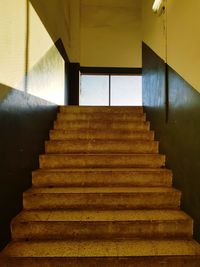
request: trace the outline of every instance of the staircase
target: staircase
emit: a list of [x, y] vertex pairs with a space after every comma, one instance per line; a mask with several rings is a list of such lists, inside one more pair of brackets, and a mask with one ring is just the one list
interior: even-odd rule
[[179, 267], [200, 267], [200, 245], [192, 239], [193, 229], [192, 219], [179, 209], [181, 193], [172, 187], [172, 172], [165, 168], [165, 156], [158, 153], [158, 142], [154, 140], [154, 132], [150, 131], [150, 124], [146, 120], [142, 107], [77, 107], [69, 106], [60, 108], [54, 128], [50, 133], [50, 140], [45, 143], [46, 154], [40, 156], [40, 169], [33, 172], [32, 188], [25, 192], [23, 198], [23, 210], [12, 222], [12, 242], [2, 251], [0, 259], [0, 266], [25, 267], [32, 266], [57, 267], [76, 266], [80, 267], [101, 266], [108, 267], [119, 266], [152, 267], [162, 266]]

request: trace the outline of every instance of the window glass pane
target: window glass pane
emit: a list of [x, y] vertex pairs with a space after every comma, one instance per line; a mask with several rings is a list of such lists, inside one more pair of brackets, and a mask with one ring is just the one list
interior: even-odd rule
[[80, 94], [79, 104], [82, 105], [86, 105], [93, 106], [91, 105], [104, 106], [108, 106], [109, 104], [109, 76], [107, 75], [81, 75]]
[[142, 104], [142, 76], [113, 76], [115, 75], [111, 76], [111, 105], [114, 106], [141, 106]]

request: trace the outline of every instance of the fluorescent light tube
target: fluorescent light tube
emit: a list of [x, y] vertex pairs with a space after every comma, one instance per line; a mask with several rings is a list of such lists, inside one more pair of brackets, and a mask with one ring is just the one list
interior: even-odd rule
[[153, 5], [152, 8], [155, 13], [158, 13], [161, 9], [163, 4], [163, 0], [155, 0]]

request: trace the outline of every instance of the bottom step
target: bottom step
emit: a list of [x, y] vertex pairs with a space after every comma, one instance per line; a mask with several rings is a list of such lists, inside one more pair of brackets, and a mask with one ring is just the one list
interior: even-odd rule
[[14, 242], [8, 245], [1, 255], [0, 262], [1, 266], [7, 267], [10, 266], [18, 266], [22, 267], [33, 266], [42, 266], [42, 265], [50, 267], [57, 266], [61, 267], [74, 266], [104, 266], [108, 267], [119, 266], [134, 266], [139, 267], [143, 266], [154, 267], [160, 266], [181, 267], [185, 266], [192, 267], [199, 267], [200, 259], [200, 245], [192, 240], [129, 240], [107, 241], [93, 241], [57, 241], [35, 242]]

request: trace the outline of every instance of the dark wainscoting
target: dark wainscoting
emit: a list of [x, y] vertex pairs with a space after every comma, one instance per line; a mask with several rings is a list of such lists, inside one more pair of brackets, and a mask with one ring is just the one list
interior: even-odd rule
[[65, 104], [67, 105], [69, 103], [69, 99], [70, 83], [70, 62], [66, 51], [61, 38], [59, 38], [55, 43], [55, 45], [57, 48], [60, 54], [61, 55], [65, 62]]
[[79, 105], [79, 95], [80, 77], [80, 64], [78, 63], [70, 63], [69, 66], [69, 92], [68, 105]]
[[0, 225], [0, 250], [10, 241], [10, 221], [22, 208], [22, 192], [31, 186], [31, 172], [39, 167], [39, 154], [44, 153], [44, 141], [48, 139], [48, 135], [49, 129], [53, 127], [53, 122], [56, 116], [58, 106], [23, 92], [8, 87], [4, 85], [0, 84], [0, 212], [1, 216]]
[[55, 44], [60, 54], [63, 58], [65, 62], [65, 104], [68, 105], [79, 105], [79, 94], [80, 74], [80, 63], [71, 63], [69, 59], [61, 38], [57, 40]]
[[183, 210], [189, 214], [194, 219], [194, 238], [200, 242], [200, 94], [193, 88], [179, 75], [171, 68], [165, 65], [164, 61], [157, 56], [147, 45], [143, 43], [143, 104], [147, 113], [147, 117], [151, 122], [151, 128], [156, 131], [156, 139], [160, 141], [160, 152], [167, 155], [167, 167], [173, 170], [173, 183], [175, 187], [181, 190], [182, 196], [181, 206]]

